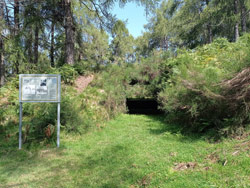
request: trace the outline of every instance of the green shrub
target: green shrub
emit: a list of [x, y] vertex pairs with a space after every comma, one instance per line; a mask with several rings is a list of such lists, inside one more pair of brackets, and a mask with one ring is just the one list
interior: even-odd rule
[[53, 68], [47, 69], [46, 74], [60, 74], [61, 76], [61, 80], [66, 84], [73, 84], [78, 75], [78, 73], [73, 66], [66, 64], [61, 67], [57, 68]]
[[81, 75], [86, 75], [90, 69], [90, 67], [89, 62], [85, 61], [79, 61], [75, 63], [74, 67], [77, 72]]
[[168, 54], [161, 53], [159, 54], [153, 55], [145, 59], [141, 59], [140, 63], [133, 64], [130, 68], [126, 70], [126, 74], [129, 75], [129, 79], [128, 79], [130, 83], [126, 88], [126, 93], [128, 98], [157, 98], [159, 91], [161, 91], [168, 77], [167, 77], [169, 72], [168, 67], [166, 63], [166, 58], [170, 57], [169, 56]]
[[106, 109], [109, 116], [111, 118], [121, 113], [126, 111], [126, 104], [125, 106], [126, 98], [126, 93], [125, 86], [128, 81], [126, 76], [125, 67], [121, 67], [117, 66], [113, 65], [115, 66], [111, 66], [107, 69], [108, 70], [103, 72], [98, 76], [97, 76], [93, 84], [92, 83], [92, 87], [96, 87], [102, 93], [103, 93], [102, 101], [100, 101], [100, 104]]
[[69, 65], [63, 65], [63, 66], [59, 68], [59, 72], [61, 75], [62, 80], [67, 84], [73, 84], [78, 74], [76, 70], [74, 69], [75, 68]]
[[[218, 39], [211, 44], [202, 47], [190, 52], [186, 50], [182, 51], [176, 58], [168, 60], [168, 64], [173, 64], [171, 75], [168, 80], [169, 84], [165, 86], [158, 96], [158, 100], [162, 104], [162, 108], [172, 117], [176, 120], [181, 120], [182, 123], [197, 131], [204, 131], [205, 129], [213, 127], [220, 128], [227, 126], [240, 126], [243, 124], [249, 123], [249, 98], [245, 98], [241, 100], [233, 100], [230, 94], [231, 90], [225, 86], [225, 82], [235, 77], [240, 72], [249, 66], [250, 58], [249, 52], [250, 48], [250, 35], [245, 35], [236, 43], [230, 43], [223, 39]], [[241, 88], [242, 91], [247, 88]]]

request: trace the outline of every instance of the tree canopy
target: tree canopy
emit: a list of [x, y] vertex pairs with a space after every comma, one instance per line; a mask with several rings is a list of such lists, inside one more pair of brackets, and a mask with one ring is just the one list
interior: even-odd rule
[[155, 0], [135, 0], [134, 2], [145, 7], [149, 22], [145, 27], [145, 31], [142, 36], [134, 39], [126, 27], [126, 21], [118, 19], [111, 14], [110, 11], [116, 2], [122, 6], [131, 1], [123, 0], [115, 1], [107, 0], [103, 1], [97, 0], [47, 0], [43, 1], [33, 0], [2, 0], [0, 3], [0, 30], [1, 34], [0, 41], [0, 68], [1, 86], [9, 76], [21, 73], [38, 72], [46, 72], [49, 67], [53, 68], [68, 65], [80, 67], [87, 70], [91, 69], [97, 71], [109, 64], [122, 64], [139, 62], [153, 54], [162, 52], [176, 55], [178, 49], [185, 48], [189, 48], [193, 49], [199, 46], [211, 43], [217, 38], [223, 37], [232, 42], [237, 41], [239, 37], [245, 33], [249, 32], [250, 24], [250, 4], [249, 0], [165, 0], [161, 1]]

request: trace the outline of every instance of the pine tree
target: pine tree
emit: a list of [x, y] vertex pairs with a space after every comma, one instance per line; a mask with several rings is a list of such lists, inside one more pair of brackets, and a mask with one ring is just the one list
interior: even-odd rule
[[5, 79], [5, 71], [4, 54], [4, 48], [3, 29], [5, 28], [1, 27], [4, 25], [4, 4], [3, 2], [1, 3], [0, 1], [0, 26], [1, 24], [0, 29], [0, 87], [4, 85]]
[[126, 62], [132, 62], [133, 60], [133, 52], [134, 54], [133, 45], [133, 40], [134, 42], [133, 36], [129, 34], [128, 30], [124, 22], [120, 20], [118, 20], [114, 25], [111, 32], [112, 34], [112, 39], [110, 47], [112, 52], [112, 62], [120, 65]]

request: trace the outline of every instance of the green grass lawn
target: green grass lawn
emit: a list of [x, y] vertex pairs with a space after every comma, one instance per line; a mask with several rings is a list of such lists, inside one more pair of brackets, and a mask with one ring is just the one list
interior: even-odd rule
[[216, 143], [210, 143], [205, 136], [195, 135], [182, 135], [178, 127], [164, 123], [162, 117], [158, 116], [130, 115], [122, 115], [111, 121], [103, 128], [81, 136], [75, 136], [62, 134], [61, 139], [61, 146], [59, 150], [53, 147], [34, 149], [27, 149], [17, 150], [18, 145], [17, 141], [11, 142], [0, 140], [0, 155], [0, 187], [104, 187], [108, 188], [117, 187], [126, 187], [130, 188], [141, 187], [191, 188], [234, 187], [250, 187], [250, 137], [246, 135], [237, 139], [225, 139]]

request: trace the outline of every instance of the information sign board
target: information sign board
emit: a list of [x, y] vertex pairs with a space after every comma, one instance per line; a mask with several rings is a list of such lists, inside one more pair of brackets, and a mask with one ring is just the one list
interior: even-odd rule
[[19, 102], [60, 102], [60, 85], [61, 87], [60, 75], [46, 74], [20, 74], [19, 77]]
[[57, 103], [57, 147], [59, 147], [60, 143], [60, 116], [61, 84], [61, 77], [60, 75], [52, 74], [20, 74], [19, 77], [19, 101], [20, 105], [19, 122], [19, 149], [21, 149], [22, 143], [22, 103], [25, 102], [53, 102]]

